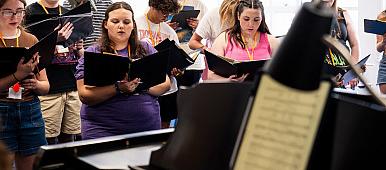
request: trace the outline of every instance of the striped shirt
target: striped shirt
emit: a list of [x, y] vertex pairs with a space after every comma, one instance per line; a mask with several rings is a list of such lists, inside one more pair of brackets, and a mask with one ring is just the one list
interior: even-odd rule
[[[93, 25], [94, 29], [92, 34], [84, 40], [84, 47], [85, 49], [94, 44], [100, 37], [102, 33], [102, 23], [104, 18], [105, 12], [108, 7], [108, 6], [112, 4], [112, 0], [93, 0], [96, 8], [94, 11], [94, 9], [92, 10], [93, 18]], [[69, 0], [65, 0], [63, 4], [63, 7], [70, 9], [74, 8], [74, 6], [69, 3]]]

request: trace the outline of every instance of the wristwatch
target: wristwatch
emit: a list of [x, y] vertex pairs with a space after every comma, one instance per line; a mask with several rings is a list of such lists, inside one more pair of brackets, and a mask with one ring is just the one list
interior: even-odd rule
[[119, 81], [117, 81], [116, 83], [115, 81], [115, 85], [114, 83], [117, 94], [122, 93], [120, 94], [124, 93], [121, 89], [120, 91], [119, 85]]

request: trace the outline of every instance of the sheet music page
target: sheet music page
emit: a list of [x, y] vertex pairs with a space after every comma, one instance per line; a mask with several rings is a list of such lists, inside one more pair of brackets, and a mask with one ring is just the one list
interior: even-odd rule
[[279, 83], [268, 75], [263, 75], [261, 81], [256, 98], [253, 105], [246, 129], [236, 161], [235, 168], [237, 170], [296, 170], [302, 170], [306, 168], [309, 156], [317, 130], [330, 88], [330, 82], [321, 82], [319, 89], [314, 91], [302, 91], [285, 86]]

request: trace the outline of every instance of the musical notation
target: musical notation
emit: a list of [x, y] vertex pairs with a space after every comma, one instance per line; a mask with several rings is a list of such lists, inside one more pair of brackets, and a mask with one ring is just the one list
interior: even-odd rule
[[321, 117], [330, 89], [330, 82], [321, 82], [319, 89], [312, 91], [304, 91], [287, 87], [274, 80], [268, 75], [263, 75], [257, 93], [249, 118], [244, 135], [241, 142], [241, 146], [236, 160], [235, 169], [241, 170], [245, 169], [268, 170], [301, 170], [306, 168], [308, 159]]

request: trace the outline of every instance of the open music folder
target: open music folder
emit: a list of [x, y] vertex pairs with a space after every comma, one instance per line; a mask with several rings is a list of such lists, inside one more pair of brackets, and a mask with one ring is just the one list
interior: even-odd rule
[[[344, 85], [348, 84], [351, 80], [357, 77], [354, 71], [354, 70], [351, 69], [345, 73], [342, 77], [343, 83]], [[365, 66], [365, 64], [369, 58], [371, 54], [368, 55], [358, 62], [355, 66], [356, 67], [363, 68], [361, 67]]]
[[90, 35], [93, 31], [92, 18], [90, 2], [89, 1], [67, 12], [62, 15], [56, 14], [38, 14], [26, 15], [25, 22], [25, 28], [33, 34], [39, 39], [45, 37], [48, 33], [52, 31], [60, 24], [62, 28], [67, 22], [71, 22], [74, 28], [72, 33], [68, 39], [62, 43], [66, 47], [80, 40], [85, 38]]
[[159, 51], [165, 50], [169, 50], [169, 57], [168, 72], [170, 72], [173, 68], [177, 68], [181, 70], [182, 70], [193, 64], [198, 56], [198, 54], [193, 57], [193, 58], [189, 56], [189, 54], [177, 45], [176, 44], [174, 40], [165, 39], [162, 42], [155, 46], [155, 48]]
[[84, 84], [94, 86], [104, 86], [114, 84], [115, 82], [123, 80], [127, 73], [129, 81], [139, 77], [141, 82], [136, 89], [138, 91], [145, 90], [149, 88], [162, 83], [165, 81], [167, 72], [168, 55], [169, 51], [166, 50], [155, 53], [136, 60], [131, 60], [130, 58], [108, 53], [101, 53], [85, 52], [84, 57]]
[[173, 16], [171, 20], [171, 22], [177, 22], [181, 28], [185, 29], [189, 29], [190, 28], [186, 20], [192, 18], [197, 18], [200, 12], [200, 10], [183, 10]]
[[210, 70], [219, 75], [223, 77], [228, 77], [232, 75], [242, 76], [244, 74], [249, 73], [247, 80], [252, 80], [256, 72], [263, 67], [267, 60], [263, 60], [241, 61], [234, 60], [226, 57], [220, 56], [206, 50], [205, 49], [205, 54], [209, 69]]
[[51, 62], [55, 50], [55, 46], [57, 38], [58, 30], [54, 30], [54, 31], [50, 33], [45, 37], [41, 39], [41, 40], [31, 47], [27, 48], [28, 47], [1, 47], [0, 50], [1, 57], [0, 58], [0, 77], [2, 77], [13, 73], [17, 70], [17, 66], [22, 57], [24, 57], [24, 63], [27, 63], [33, 56], [37, 51], [39, 55], [39, 62], [38, 67], [34, 70], [35, 74], [41, 70], [47, 67]]

